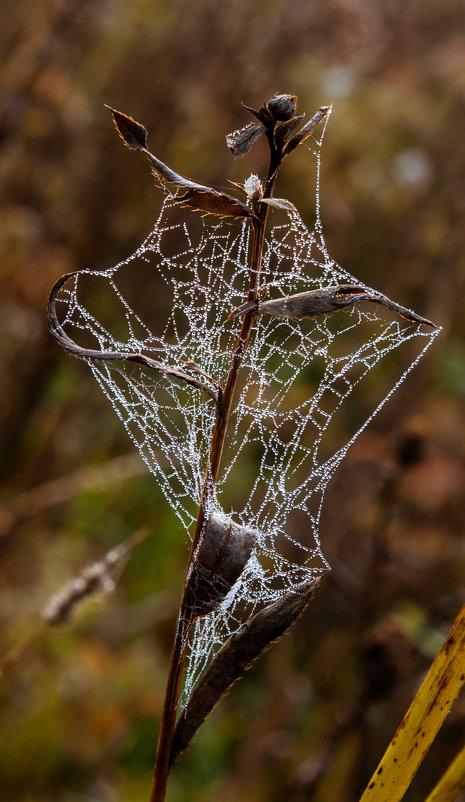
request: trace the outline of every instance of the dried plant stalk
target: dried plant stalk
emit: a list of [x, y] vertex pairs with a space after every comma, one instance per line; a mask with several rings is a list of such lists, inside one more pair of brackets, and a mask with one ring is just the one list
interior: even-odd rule
[[[221, 382], [211, 377], [194, 362], [182, 362], [183, 367], [171, 366], [140, 353], [83, 349], [68, 336], [57, 318], [56, 302], [59, 289], [76, 274], [64, 275], [52, 289], [49, 301], [49, 320], [52, 333], [66, 350], [89, 361], [130, 361], [162, 374], [169, 381], [183, 382], [209, 395], [215, 403], [215, 416], [186, 575], [176, 624], [157, 750], [150, 802], [164, 802], [169, 772], [174, 760], [186, 747], [210, 710], [260, 653], [283, 634], [309, 604], [321, 578], [284, 595], [249, 620], [239, 633], [229, 639], [204, 672], [187, 706], [176, 723], [183, 670], [191, 627], [197, 618], [217, 610], [245, 568], [254, 548], [255, 536], [253, 529], [230, 520], [216, 509], [215, 492], [235, 391], [254, 322], [258, 315], [298, 320], [336, 313], [347, 307], [365, 301], [381, 304], [412, 322], [434, 326], [430, 321], [395, 303], [382, 294], [361, 285], [344, 284], [268, 300], [260, 284], [266, 226], [270, 206], [295, 215], [295, 207], [286, 199], [272, 198], [282, 161], [325, 120], [331, 106], [321, 106], [307, 123], [301, 126], [303, 115], [297, 115], [297, 97], [278, 93], [257, 109], [246, 107], [255, 120], [249, 125], [227, 135], [227, 144], [235, 156], [243, 156], [262, 137], [267, 138], [270, 154], [267, 176], [263, 183], [252, 175], [240, 189], [248, 196], [245, 203], [228, 194], [183, 177], [147, 150], [147, 129], [128, 115], [110, 108], [118, 132], [126, 146], [143, 153], [149, 161], [158, 180], [174, 202], [219, 217], [239, 218], [251, 227], [252, 241], [247, 294], [242, 304], [231, 312], [229, 319], [241, 318], [240, 327], [226, 378]], [[195, 371], [194, 377], [182, 368]]]

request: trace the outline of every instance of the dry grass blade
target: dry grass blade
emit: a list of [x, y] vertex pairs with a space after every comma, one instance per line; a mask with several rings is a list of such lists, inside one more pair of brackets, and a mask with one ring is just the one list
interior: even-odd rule
[[195, 734], [212, 709], [257, 657], [268, 647], [280, 638], [305, 610], [310, 603], [322, 579], [321, 576], [302, 586], [299, 591], [288, 592], [278, 600], [255, 615], [234, 635], [230, 637], [214, 658], [202, 676], [187, 705], [182, 712], [176, 727], [171, 754], [172, 764], [188, 746]]
[[149, 533], [148, 527], [144, 527], [133, 534], [124, 541], [107, 552], [100, 561], [87, 566], [76, 576], [71, 579], [56, 593], [52, 595], [42, 613], [42, 621], [40, 626], [9, 650], [0, 660], [0, 675], [8, 667], [17, 660], [46, 632], [49, 627], [66, 624], [73, 616], [82, 601], [98, 595], [102, 596], [113, 591], [115, 586], [114, 572], [122, 569], [132, 549], [146, 538]]
[[[362, 796], [359, 802], [397, 802], [402, 799], [465, 681], [465, 604], [461, 610], [444, 644], [431, 667]], [[442, 800], [448, 797], [435, 797]]]
[[53, 626], [63, 624], [70, 620], [82, 601], [96, 595], [102, 595], [113, 591], [115, 586], [113, 575], [116, 568], [124, 563], [131, 550], [139, 543], [146, 538], [149, 533], [147, 526], [132, 535], [123, 542], [106, 553], [101, 560], [85, 567], [79, 574], [71, 579], [56, 593], [51, 597], [42, 613], [42, 618], [48, 625]]

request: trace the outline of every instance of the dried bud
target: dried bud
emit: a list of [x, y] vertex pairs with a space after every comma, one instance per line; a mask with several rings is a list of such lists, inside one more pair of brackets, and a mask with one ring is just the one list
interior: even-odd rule
[[256, 534], [253, 529], [240, 525], [220, 513], [212, 513], [206, 524], [195, 561], [190, 574], [186, 591], [186, 603], [193, 617], [207, 614], [218, 608], [220, 604], [243, 571], [255, 544]]
[[289, 94], [276, 94], [257, 109], [243, 104], [245, 108], [257, 119], [258, 123], [250, 123], [242, 128], [232, 132], [226, 136], [226, 142], [234, 156], [241, 156], [248, 152], [259, 138], [267, 131], [273, 131], [277, 123], [279, 123], [276, 129], [277, 135], [277, 144], [281, 148], [297, 125], [302, 121], [303, 115], [295, 116], [297, 105], [297, 97]]
[[266, 104], [267, 109], [273, 117], [275, 121], [287, 121], [294, 117], [297, 109], [297, 98], [295, 95], [283, 94], [275, 94]]

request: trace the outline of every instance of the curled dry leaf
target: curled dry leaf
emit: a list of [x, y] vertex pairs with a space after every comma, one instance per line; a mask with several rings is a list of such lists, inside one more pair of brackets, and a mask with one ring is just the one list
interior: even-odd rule
[[186, 383], [210, 395], [218, 405], [219, 396], [216, 388], [211, 387], [198, 379], [187, 374], [180, 369], [155, 360], [141, 353], [135, 353], [119, 351], [106, 351], [95, 349], [82, 348], [66, 333], [58, 319], [56, 309], [57, 296], [62, 286], [70, 279], [78, 274], [73, 272], [63, 275], [53, 286], [49, 296], [48, 307], [48, 319], [50, 332], [65, 350], [80, 358], [93, 361], [124, 361], [136, 363]]
[[240, 201], [224, 193], [220, 193], [213, 190], [191, 189], [183, 196], [178, 199], [179, 203], [183, 206], [187, 206], [207, 214], [211, 214], [222, 217], [252, 217], [253, 215], [250, 209]]
[[133, 149], [137, 149], [145, 151], [147, 147], [147, 139], [148, 133], [144, 126], [129, 116], [117, 111], [106, 104], [104, 105], [112, 114], [115, 125], [119, 134], [125, 145]]
[[365, 301], [373, 302], [385, 306], [409, 321], [436, 327], [431, 321], [396, 303], [377, 291], [360, 285], [344, 284], [310, 291], [263, 302], [257, 301], [251, 301], [244, 304], [232, 311], [228, 320], [238, 317], [248, 312], [252, 312], [257, 315], [268, 315], [278, 318], [299, 320], [306, 318], [312, 319], [340, 311], [346, 307]]
[[258, 656], [281, 637], [306, 609], [322, 579], [321, 575], [294, 591], [290, 591], [255, 615], [234, 635], [229, 638], [213, 659], [201, 677], [187, 705], [182, 712], [176, 726], [171, 753], [171, 764], [177, 759], [190, 743], [195, 734], [213, 708], [223, 696]]
[[207, 521], [200, 545], [187, 582], [185, 599], [187, 607], [193, 618], [210, 613], [218, 607], [243, 571], [250, 557], [256, 541], [256, 534], [253, 529], [241, 525], [218, 513], [212, 513]]
[[158, 177], [167, 182], [188, 190], [185, 194], [175, 199], [184, 205], [206, 213], [225, 217], [254, 218], [254, 213], [247, 205], [225, 193], [219, 192], [210, 187], [195, 182], [182, 176], [171, 169], [147, 149], [147, 131], [144, 126], [129, 116], [107, 106], [112, 114], [115, 125], [120, 136], [125, 144], [132, 149], [141, 151], [146, 155]]

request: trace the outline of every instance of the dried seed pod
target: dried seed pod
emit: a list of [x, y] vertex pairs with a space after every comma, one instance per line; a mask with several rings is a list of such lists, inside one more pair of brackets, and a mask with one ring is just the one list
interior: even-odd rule
[[241, 525], [219, 513], [212, 513], [206, 523], [200, 545], [188, 579], [186, 591], [186, 604], [193, 618], [210, 613], [218, 607], [243, 571], [255, 545], [256, 533], [253, 529]]

